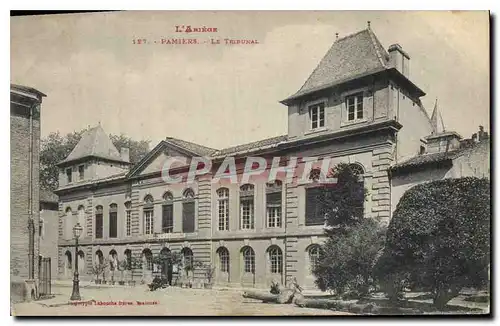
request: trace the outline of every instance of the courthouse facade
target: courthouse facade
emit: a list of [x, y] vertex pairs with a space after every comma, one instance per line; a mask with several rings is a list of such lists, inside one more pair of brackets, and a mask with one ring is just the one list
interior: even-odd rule
[[[319, 255], [318, 246], [324, 239], [324, 219], [315, 208], [315, 183], [303, 183], [299, 180], [268, 183], [264, 180], [241, 184], [212, 182], [213, 175], [225, 158], [233, 156], [238, 164], [250, 155], [267, 158], [282, 157], [282, 165], [290, 164], [289, 158], [298, 156], [297, 167], [304, 167], [309, 157], [332, 159], [331, 164], [349, 163], [360, 175], [368, 192], [363, 214], [388, 222], [391, 214], [391, 190], [389, 176], [390, 167], [417, 154], [426, 143], [425, 137], [436, 132], [435, 127], [419, 99], [426, 94], [410, 79], [410, 56], [397, 43], [385, 50], [369, 26], [364, 30], [336, 40], [304, 84], [295, 94], [281, 101], [288, 110], [288, 134], [226, 149], [215, 149], [170, 137], [162, 141], [137, 164], [130, 164], [128, 148], [117, 149], [100, 126], [88, 130], [68, 157], [60, 163], [59, 195], [59, 277], [71, 279], [74, 259], [78, 259], [82, 279], [93, 279], [91, 270], [95, 263], [104, 260], [119, 261], [138, 257], [144, 264], [134, 271], [134, 279], [147, 281], [156, 271], [154, 256], [166, 257], [173, 252], [180, 252], [186, 262], [194, 260], [215, 266], [214, 284], [224, 286], [267, 287], [273, 279], [284, 284], [292, 277], [305, 287], [315, 286], [311, 269]], [[212, 171], [197, 177], [193, 183], [167, 184], [160, 173], [168, 157], [186, 157], [189, 166], [189, 158], [197, 156], [209, 158], [213, 163]], [[84, 228], [78, 256], [74, 258], [74, 242], [71, 230], [78, 221]], [[205, 277], [202, 269], [194, 269], [194, 280], [202, 282]], [[170, 170], [172, 177], [185, 174], [188, 166]]]

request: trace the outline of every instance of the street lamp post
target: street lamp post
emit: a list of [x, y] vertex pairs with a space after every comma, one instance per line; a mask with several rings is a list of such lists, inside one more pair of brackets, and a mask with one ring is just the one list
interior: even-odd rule
[[74, 227], [73, 229], [73, 233], [75, 240], [75, 269], [73, 283], [73, 287], [72, 294], [70, 300], [81, 300], [80, 294], [79, 291], [79, 283], [78, 262], [78, 240], [83, 230], [83, 229], [78, 222]]

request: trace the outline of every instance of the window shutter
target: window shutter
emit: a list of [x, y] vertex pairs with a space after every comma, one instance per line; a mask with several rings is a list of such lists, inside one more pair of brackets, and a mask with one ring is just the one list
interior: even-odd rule
[[191, 233], [195, 231], [195, 203], [196, 202], [193, 201], [189, 202], [184, 202], [183, 205], [183, 224], [182, 228], [184, 233]]
[[321, 193], [321, 188], [318, 187], [314, 188], [310, 188], [306, 189], [306, 210], [305, 225], [320, 225], [324, 224], [324, 216], [321, 211], [320, 202], [318, 201], [318, 197]]
[[267, 196], [267, 199], [266, 199], [268, 206], [281, 206], [282, 193], [269, 193], [265, 196]]
[[116, 238], [117, 236], [117, 213], [115, 212], [111, 212], [110, 215], [109, 233], [109, 237], [112, 238]]

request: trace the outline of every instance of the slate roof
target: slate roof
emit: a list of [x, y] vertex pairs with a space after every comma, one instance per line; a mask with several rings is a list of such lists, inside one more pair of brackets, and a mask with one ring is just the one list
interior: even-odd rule
[[115, 161], [129, 163], [121, 158], [120, 154], [108, 136], [100, 125], [88, 130], [83, 134], [81, 139], [69, 155], [62, 161], [59, 164], [77, 160], [86, 157], [97, 157]]
[[211, 148], [194, 143], [179, 139], [172, 137], [167, 137], [165, 141], [167, 142], [188, 150], [200, 156], [211, 156], [209, 155], [216, 151], [216, 149]]
[[387, 69], [389, 69], [389, 55], [370, 28], [361, 31], [336, 40], [315, 69], [298, 92], [284, 100], [283, 102], [311, 93], [318, 90], [333, 86], [352, 79]]

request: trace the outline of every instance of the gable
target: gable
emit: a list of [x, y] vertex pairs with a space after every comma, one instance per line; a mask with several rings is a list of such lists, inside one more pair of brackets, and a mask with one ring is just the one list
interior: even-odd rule
[[[191, 158], [192, 154], [186, 151], [185, 152], [180, 149], [176, 148], [164, 141], [162, 141], [152, 150], [138, 163], [133, 168], [129, 173], [128, 177], [135, 177], [163, 171], [164, 166], [168, 160], [176, 157], [187, 158]], [[174, 165], [177, 167], [180, 165]]]
[[177, 157], [182, 157], [187, 158], [187, 156], [174, 151], [168, 151], [166, 150], [161, 152], [155, 157], [146, 165], [144, 167], [140, 173], [137, 175], [145, 175], [153, 173], [162, 171], [167, 160]]

